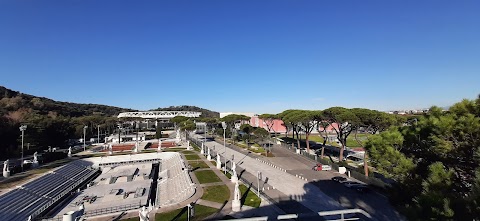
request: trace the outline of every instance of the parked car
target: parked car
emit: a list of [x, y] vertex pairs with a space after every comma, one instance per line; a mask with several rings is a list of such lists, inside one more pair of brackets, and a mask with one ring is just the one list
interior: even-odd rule
[[316, 171], [328, 171], [332, 170], [331, 166], [327, 165], [322, 165], [324, 164], [317, 163], [312, 169]]
[[334, 177], [330, 179], [336, 182], [341, 183], [348, 181], [347, 180], [347, 178], [339, 176], [334, 176], [336, 177]]
[[322, 167], [322, 171], [328, 171], [332, 170], [331, 166], [327, 165], [323, 165]]
[[361, 185], [363, 185], [359, 183], [354, 181], [347, 181], [342, 183], [344, 184], [344, 185], [349, 188], [354, 188], [356, 186]]

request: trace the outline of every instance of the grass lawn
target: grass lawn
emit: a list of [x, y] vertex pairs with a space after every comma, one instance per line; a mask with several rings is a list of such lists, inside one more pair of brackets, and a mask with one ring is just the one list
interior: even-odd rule
[[220, 203], [224, 203], [224, 202], [229, 200], [230, 194], [230, 192], [227, 186], [225, 185], [217, 185], [219, 186], [214, 186], [204, 187], [204, 193], [201, 199]]
[[191, 146], [195, 149], [193, 150], [200, 151], [200, 147], [199, 147], [194, 143], [192, 141]]
[[231, 177], [232, 176], [229, 172], [225, 173], [227, 174], [223, 173], [223, 169], [222, 171], [222, 175], [223, 174], [229, 179], [231, 179]]
[[[248, 188], [248, 187], [242, 184], [242, 185], [239, 186], [240, 192], [241, 190], [241, 195], [242, 199], [241, 200], [243, 204], [244, 205], [245, 205], [257, 208], [260, 206], [261, 200], [262, 199], [258, 198], [256, 194], [250, 190], [249, 191]], [[245, 196], [245, 193], [248, 191], [248, 192]]]
[[187, 151], [182, 151], [183, 154], [187, 155], [192, 154], [196, 154], [196, 153], [192, 151], [189, 151], [185, 150]]
[[[179, 209], [172, 211], [163, 213], [159, 213], [155, 215], [155, 220], [158, 221], [182, 221], [187, 220], [187, 213], [186, 206], [185, 208]], [[196, 206], [195, 204], [195, 216], [189, 220], [195, 221], [199, 220], [197, 221], [203, 220], [209, 216], [217, 212], [216, 208], [209, 207], [197, 204]]]
[[190, 161], [188, 162], [192, 167], [193, 168], [209, 168], [209, 167], [205, 162], [201, 161]]
[[161, 150], [164, 152], [178, 152], [186, 150], [185, 148], [166, 148]]
[[201, 184], [206, 183], [222, 182], [221, 181], [221, 180], [213, 171], [209, 170], [205, 170], [203, 171], [196, 171], [195, 174], [197, 178]]
[[185, 158], [188, 160], [198, 160], [201, 158], [197, 155], [185, 155]]
[[258, 147], [258, 149], [250, 148], [248, 149], [251, 151], [257, 153], [265, 153], [265, 149], [261, 148], [263, 147]]

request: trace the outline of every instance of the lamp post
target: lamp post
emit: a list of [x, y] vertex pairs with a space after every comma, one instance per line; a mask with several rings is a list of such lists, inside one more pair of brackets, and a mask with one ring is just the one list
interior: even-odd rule
[[262, 173], [259, 171], [257, 171], [257, 193], [259, 198], [260, 196], [260, 181], [262, 178]]
[[[224, 122], [222, 122], [222, 127], [224, 131], [223, 130], [224, 142], [224, 147], [225, 155], [226, 157], [226, 143], [225, 138], [226, 140], [225, 133], [227, 126], [228, 125]], [[226, 175], [226, 158], [225, 156], [224, 158], [224, 162], [225, 160], [224, 165], [225, 165], [224, 168], [224, 172]]]
[[118, 143], [120, 143], [121, 139], [121, 131], [122, 127], [120, 123], [118, 125], [118, 136], [119, 134], [118, 139]]
[[100, 138], [99, 140], [100, 134], [100, 130], [99, 132], [100, 125], [97, 125], [97, 143], [100, 143]]
[[85, 125], [83, 128], [84, 135], [83, 140], [83, 146], [85, 152], [86, 150], [85, 140], [86, 138], [86, 129], [89, 127]]
[[136, 125], [135, 124], [136, 130], [136, 139], [137, 147], [139, 142], [138, 141], [139, 125], [139, 121], [135, 121]]
[[21, 144], [21, 168], [23, 172], [24, 164], [23, 160], [24, 156], [24, 150], [23, 152], [24, 144], [24, 132], [27, 128], [27, 126], [25, 125], [21, 125], [23, 126], [20, 126], [21, 135], [22, 139]]

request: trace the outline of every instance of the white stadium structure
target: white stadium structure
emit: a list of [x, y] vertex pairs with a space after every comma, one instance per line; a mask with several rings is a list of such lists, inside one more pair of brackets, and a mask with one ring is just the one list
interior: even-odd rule
[[88, 158], [74, 161], [50, 172], [11, 191], [0, 196], [0, 220], [5, 221], [30, 220], [63, 220], [78, 210], [79, 206], [83, 205], [83, 217], [92, 217], [130, 210], [136, 210], [141, 207], [151, 205], [155, 207], [172, 205], [186, 200], [194, 195], [196, 188], [191, 179], [184, 161], [179, 153], [173, 152], [163, 152], [159, 153], [150, 153]]
[[157, 120], [168, 120], [177, 116], [192, 117], [196, 118], [200, 117], [201, 113], [202, 112], [184, 111], [145, 111], [143, 112], [125, 112], [121, 113], [116, 117], [121, 118], [136, 118]]

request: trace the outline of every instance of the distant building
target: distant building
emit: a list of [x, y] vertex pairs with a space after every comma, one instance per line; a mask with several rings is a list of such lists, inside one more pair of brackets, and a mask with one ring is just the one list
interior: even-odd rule
[[265, 121], [259, 118], [259, 115], [255, 115], [251, 117], [250, 121], [250, 125], [254, 127], [259, 127], [263, 128], [268, 131], [271, 133], [286, 133], [286, 128], [284, 125], [283, 121], [279, 119], [274, 120], [270, 131], [269, 131], [269, 127]]

